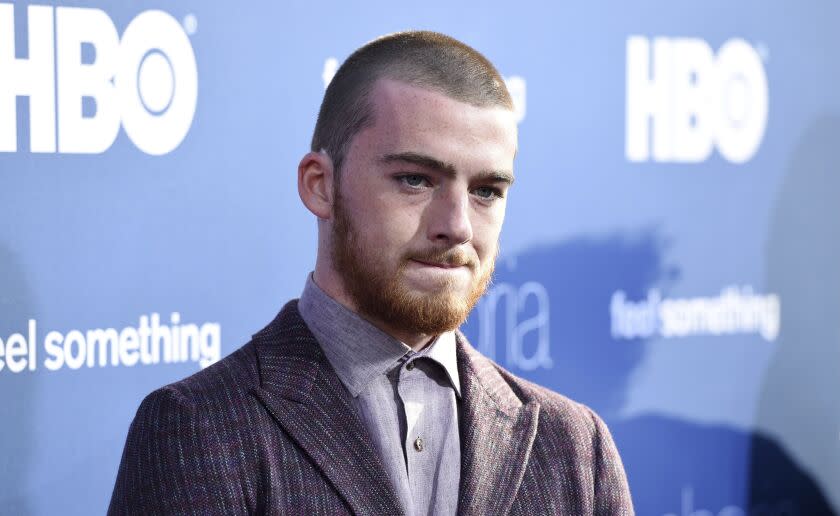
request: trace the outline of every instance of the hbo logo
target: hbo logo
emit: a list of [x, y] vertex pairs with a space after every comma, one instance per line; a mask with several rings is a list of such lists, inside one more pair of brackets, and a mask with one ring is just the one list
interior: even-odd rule
[[752, 158], [760, 145], [765, 131], [768, 109], [768, 91], [767, 80], [761, 59], [753, 47], [742, 39], [731, 39], [722, 45], [716, 56], [708, 44], [700, 39], [674, 38], [654, 38], [652, 45], [646, 37], [634, 36], [627, 39], [626, 100], [626, 158], [631, 161], [646, 161], [650, 159], [661, 162], [700, 162], [707, 159], [715, 147], [723, 158], [733, 163], [743, 163]]
[[141, 151], [154, 155], [166, 154], [176, 148], [185, 137], [192, 123], [197, 99], [197, 67], [191, 43], [179, 23], [167, 13], [156, 10], [142, 12], [129, 23], [121, 39], [113, 22], [105, 12], [99, 9], [43, 6], [27, 7], [28, 49], [26, 57], [18, 57], [23, 49], [15, 49], [14, 13], [12, 4], [0, 4], [0, 152], [17, 152], [17, 125], [16, 96], [26, 96], [29, 100], [30, 150], [41, 153], [101, 153], [110, 148], [117, 136], [121, 125], [129, 138]]

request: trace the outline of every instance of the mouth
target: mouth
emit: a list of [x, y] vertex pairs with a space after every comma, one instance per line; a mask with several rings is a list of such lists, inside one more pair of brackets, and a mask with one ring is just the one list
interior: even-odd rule
[[453, 269], [465, 266], [462, 264], [452, 264], [426, 261], [417, 259], [411, 259], [415, 262], [425, 266], [434, 267], [444, 269]]

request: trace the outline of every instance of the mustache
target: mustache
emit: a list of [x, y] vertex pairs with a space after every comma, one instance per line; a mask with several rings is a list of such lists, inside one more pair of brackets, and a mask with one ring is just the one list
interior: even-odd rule
[[411, 253], [407, 256], [407, 260], [415, 260], [430, 263], [435, 263], [444, 264], [450, 266], [467, 266], [474, 269], [478, 266], [478, 261], [476, 257], [462, 249], [456, 249], [439, 250], [433, 249]]

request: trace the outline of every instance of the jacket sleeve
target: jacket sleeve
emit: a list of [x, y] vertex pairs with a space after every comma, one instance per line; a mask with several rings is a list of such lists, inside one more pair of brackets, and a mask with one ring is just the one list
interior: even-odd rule
[[593, 411], [589, 411], [595, 426], [594, 445], [594, 492], [594, 513], [599, 516], [634, 516], [634, 509], [627, 480], [622, 461], [610, 432], [604, 422]]
[[[211, 462], [207, 457], [208, 452], [201, 441], [202, 430], [200, 421], [190, 403], [176, 392], [165, 387], [150, 393], [141, 404], [129, 430], [108, 512], [109, 515], [149, 514], [179, 514], [210, 513], [218, 511], [207, 491], [212, 484], [212, 473]], [[198, 453], [202, 448], [205, 453]]]

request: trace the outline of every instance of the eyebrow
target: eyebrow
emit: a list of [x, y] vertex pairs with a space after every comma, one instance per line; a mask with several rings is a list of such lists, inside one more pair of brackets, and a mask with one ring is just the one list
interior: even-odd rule
[[[438, 171], [450, 177], [455, 177], [456, 173], [456, 168], [453, 164], [442, 161], [427, 155], [413, 152], [402, 152], [404, 153], [388, 154], [384, 155], [380, 160], [384, 163], [403, 162]], [[500, 182], [512, 185], [515, 179], [512, 173], [507, 171], [487, 170], [478, 173], [475, 178], [479, 180], [489, 180], [495, 182]]]

